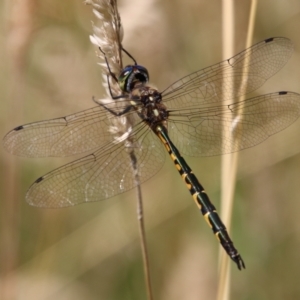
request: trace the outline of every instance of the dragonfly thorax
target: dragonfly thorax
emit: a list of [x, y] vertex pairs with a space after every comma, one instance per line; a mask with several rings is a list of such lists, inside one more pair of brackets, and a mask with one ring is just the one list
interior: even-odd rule
[[139, 114], [142, 119], [152, 128], [158, 124], [165, 123], [168, 118], [168, 111], [166, 107], [162, 102], [161, 94], [155, 89], [151, 87], [147, 86], [141, 86], [132, 90], [131, 95], [131, 99], [138, 99], [137, 103], [139, 107]]

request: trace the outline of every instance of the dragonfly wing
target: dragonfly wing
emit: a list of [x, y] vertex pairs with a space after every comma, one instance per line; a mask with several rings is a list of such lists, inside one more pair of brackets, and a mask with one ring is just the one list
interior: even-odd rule
[[260, 143], [272, 135], [282, 130], [290, 125], [300, 117], [300, 94], [289, 92], [277, 92], [256, 97], [228, 105], [211, 107], [205, 110], [182, 110], [171, 114], [168, 127], [170, 136], [174, 143], [182, 153], [192, 156], [211, 156], [234, 152], [254, 146]]
[[220, 104], [230, 101], [234, 98], [248, 93], [263, 85], [266, 80], [272, 76], [284, 66], [291, 56], [293, 52], [293, 43], [287, 38], [278, 37], [276, 38], [271, 38], [256, 44], [229, 59], [193, 73], [175, 82], [164, 91], [162, 93], [163, 100], [170, 110], [184, 108], [196, 108], [201, 105]]
[[132, 137], [139, 137], [135, 142], [130, 137], [123, 142], [117, 143], [109, 143], [105, 145], [92, 154], [63, 166], [41, 177], [35, 181], [28, 191], [26, 197], [27, 202], [33, 206], [54, 208], [70, 206], [86, 202], [102, 200], [109, 198], [129, 190], [138, 184], [134, 176], [133, 163], [137, 165], [140, 183], [144, 182], [158, 172], [163, 164], [164, 158], [164, 152], [157, 137], [145, 127], [140, 126]]
[[67, 156], [81, 153], [98, 148], [112, 139], [109, 129], [113, 119], [117, 118], [99, 105], [99, 106], [89, 109], [64, 117], [22, 125], [17, 127], [8, 133], [4, 138], [4, 147], [10, 152], [19, 156], [34, 157]]

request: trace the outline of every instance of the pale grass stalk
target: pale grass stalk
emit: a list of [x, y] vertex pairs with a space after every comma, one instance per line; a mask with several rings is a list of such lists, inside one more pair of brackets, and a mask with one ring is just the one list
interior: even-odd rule
[[[232, 211], [233, 207], [234, 192], [236, 179], [236, 174], [239, 152], [232, 149], [234, 152], [229, 155], [222, 156], [222, 180], [221, 187], [222, 192], [221, 199], [221, 217], [230, 233]], [[223, 7], [223, 58], [226, 59], [234, 54], [233, 52], [234, 36], [233, 30], [234, 26], [234, 9], [232, 0], [223, 0]], [[218, 289], [217, 298], [219, 300], [230, 300], [230, 272], [231, 266], [228, 255], [221, 248], [220, 256]], [[252, 0], [249, 19], [246, 44], [245, 48], [251, 47], [252, 42], [257, 4], [257, 0]], [[247, 70], [244, 70], [243, 74], [247, 74]], [[237, 113], [242, 115], [242, 110]], [[247, 65], [247, 61], [245, 61], [245, 65]], [[240, 101], [245, 100], [240, 98]]]
[[[232, 189], [234, 185], [234, 181], [232, 181], [228, 175], [228, 170], [230, 170], [231, 162], [231, 155], [226, 155], [222, 157], [221, 180], [221, 202], [220, 215], [229, 233], [230, 231], [230, 222], [232, 206]], [[222, 18], [223, 42], [222, 40], [223, 46], [222, 47], [223, 51], [222, 55], [224, 60], [232, 56], [234, 51], [234, 5], [233, 0], [222, 0], [222, 11], [223, 15]], [[217, 300], [223, 300], [228, 299], [230, 292], [230, 267], [229, 258], [226, 252], [221, 247], [219, 258], [219, 274], [218, 285]]]
[[[92, 5], [94, 14], [99, 21], [98, 24], [93, 24], [94, 35], [90, 37], [92, 43], [99, 47], [104, 52], [110, 68], [113, 73], [118, 76], [123, 68], [122, 59], [122, 45], [123, 31], [120, 18], [117, 7], [117, 0], [86, 0], [85, 3]], [[143, 211], [142, 194], [140, 184], [140, 180], [135, 153], [131, 150], [128, 158], [131, 159], [132, 171], [136, 185], [137, 211], [140, 239], [143, 261], [145, 281], [148, 300], [153, 300], [151, 284], [149, 261], [147, 250]], [[113, 101], [117, 109], [118, 106], [118, 100], [111, 99], [107, 80], [109, 80], [109, 85], [114, 96], [115, 95], [121, 95], [122, 92], [118, 84], [109, 74], [106, 62], [102, 54], [100, 55], [101, 60], [100, 66], [102, 67], [104, 80], [104, 85], [107, 91], [108, 99], [96, 100], [104, 104]], [[116, 141], [126, 133], [130, 131], [132, 124], [130, 116], [121, 116], [123, 117], [116, 118], [110, 128], [110, 132], [115, 135]], [[127, 139], [127, 143], [132, 142], [132, 149], [134, 149], [134, 141]]]

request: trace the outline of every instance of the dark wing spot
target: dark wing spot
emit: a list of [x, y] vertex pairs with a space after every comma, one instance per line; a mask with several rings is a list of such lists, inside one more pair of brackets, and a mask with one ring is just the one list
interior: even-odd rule
[[269, 38], [265, 40], [265, 43], [268, 43], [273, 41], [275, 39], [273, 38]]
[[20, 126], [19, 126], [15, 128], [14, 127], [14, 131], [18, 131], [23, 129], [25, 127], [22, 125]]
[[41, 182], [44, 178], [42, 177], [40, 177], [34, 182], [37, 183]]

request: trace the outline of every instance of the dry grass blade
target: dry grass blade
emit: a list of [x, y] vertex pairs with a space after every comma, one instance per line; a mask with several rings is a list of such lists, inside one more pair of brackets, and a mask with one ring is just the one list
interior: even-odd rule
[[[122, 57], [122, 43], [123, 31], [119, 14], [116, 0], [109, 1], [109, 0], [88, 0], [84, 3], [92, 5], [94, 13], [100, 24], [93, 24], [94, 35], [90, 37], [92, 43], [96, 45], [104, 53], [105, 57], [101, 56], [102, 60], [100, 64], [103, 70], [105, 87], [109, 98], [111, 98], [110, 91], [114, 95], [121, 95], [122, 93], [118, 83], [112, 77], [110, 72], [117, 76], [123, 68]], [[149, 300], [153, 300], [150, 275], [149, 260], [147, 250], [144, 222], [142, 196], [139, 174], [136, 162], [137, 159], [133, 149], [129, 153], [130, 161], [131, 159], [132, 171], [136, 186], [137, 210], [137, 215], [138, 219], [141, 245], [147, 294]], [[116, 120], [116, 118], [111, 126], [110, 130], [115, 136], [116, 140], [120, 140], [122, 136], [131, 130], [131, 121], [130, 116], [122, 116]], [[119, 101], [110, 99], [108, 100], [99, 100], [100, 103], [105, 105], [105, 103], [113, 101], [117, 107]], [[127, 139], [127, 143], [134, 142], [129, 139]], [[134, 149], [133, 145], [131, 148]]]
[[[221, 216], [229, 232], [230, 231], [232, 211], [233, 207], [234, 191], [235, 186], [237, 165], [239, 152], [236, 151], [231, 154], [222, 157], [222, 196], [221, 203], [222, 207], [221, 212]], [[231, 275], [230, 270], [229, 257], [221, 250], [220, 259], [218, 292], [217, 299], [220, 300], [225, 300], [230, 299], [230, 277]], [[228, 52], [224, 49], [224, 59], [232, 55], [234, 53], [227, 53], [232, 51], [232, 47], [234, 39], [233, 29], [234, 19], [233, 17], [229, 17], [226, 22], [224, 17], [223, 32], [228, 32], [230, 33], [228, 38], [224, 36], [224, 48], [229, 44], [230, 49]], [[257, 1], [253, 0], [251, 3], [251, 9], [249, 17], [248, 31], [247, 34], [246, 48], [250, 47], [252, 39], [254, 27], [254, 23], [256, 12]], [[234, 7], [232, 2], [229, 0], [224, 3], [224, 16], [233, 16], [234, 14]], [[247, 74], [246, 69], [243, 73]], [[229, 10], [228, 12], [225, 8]]]

